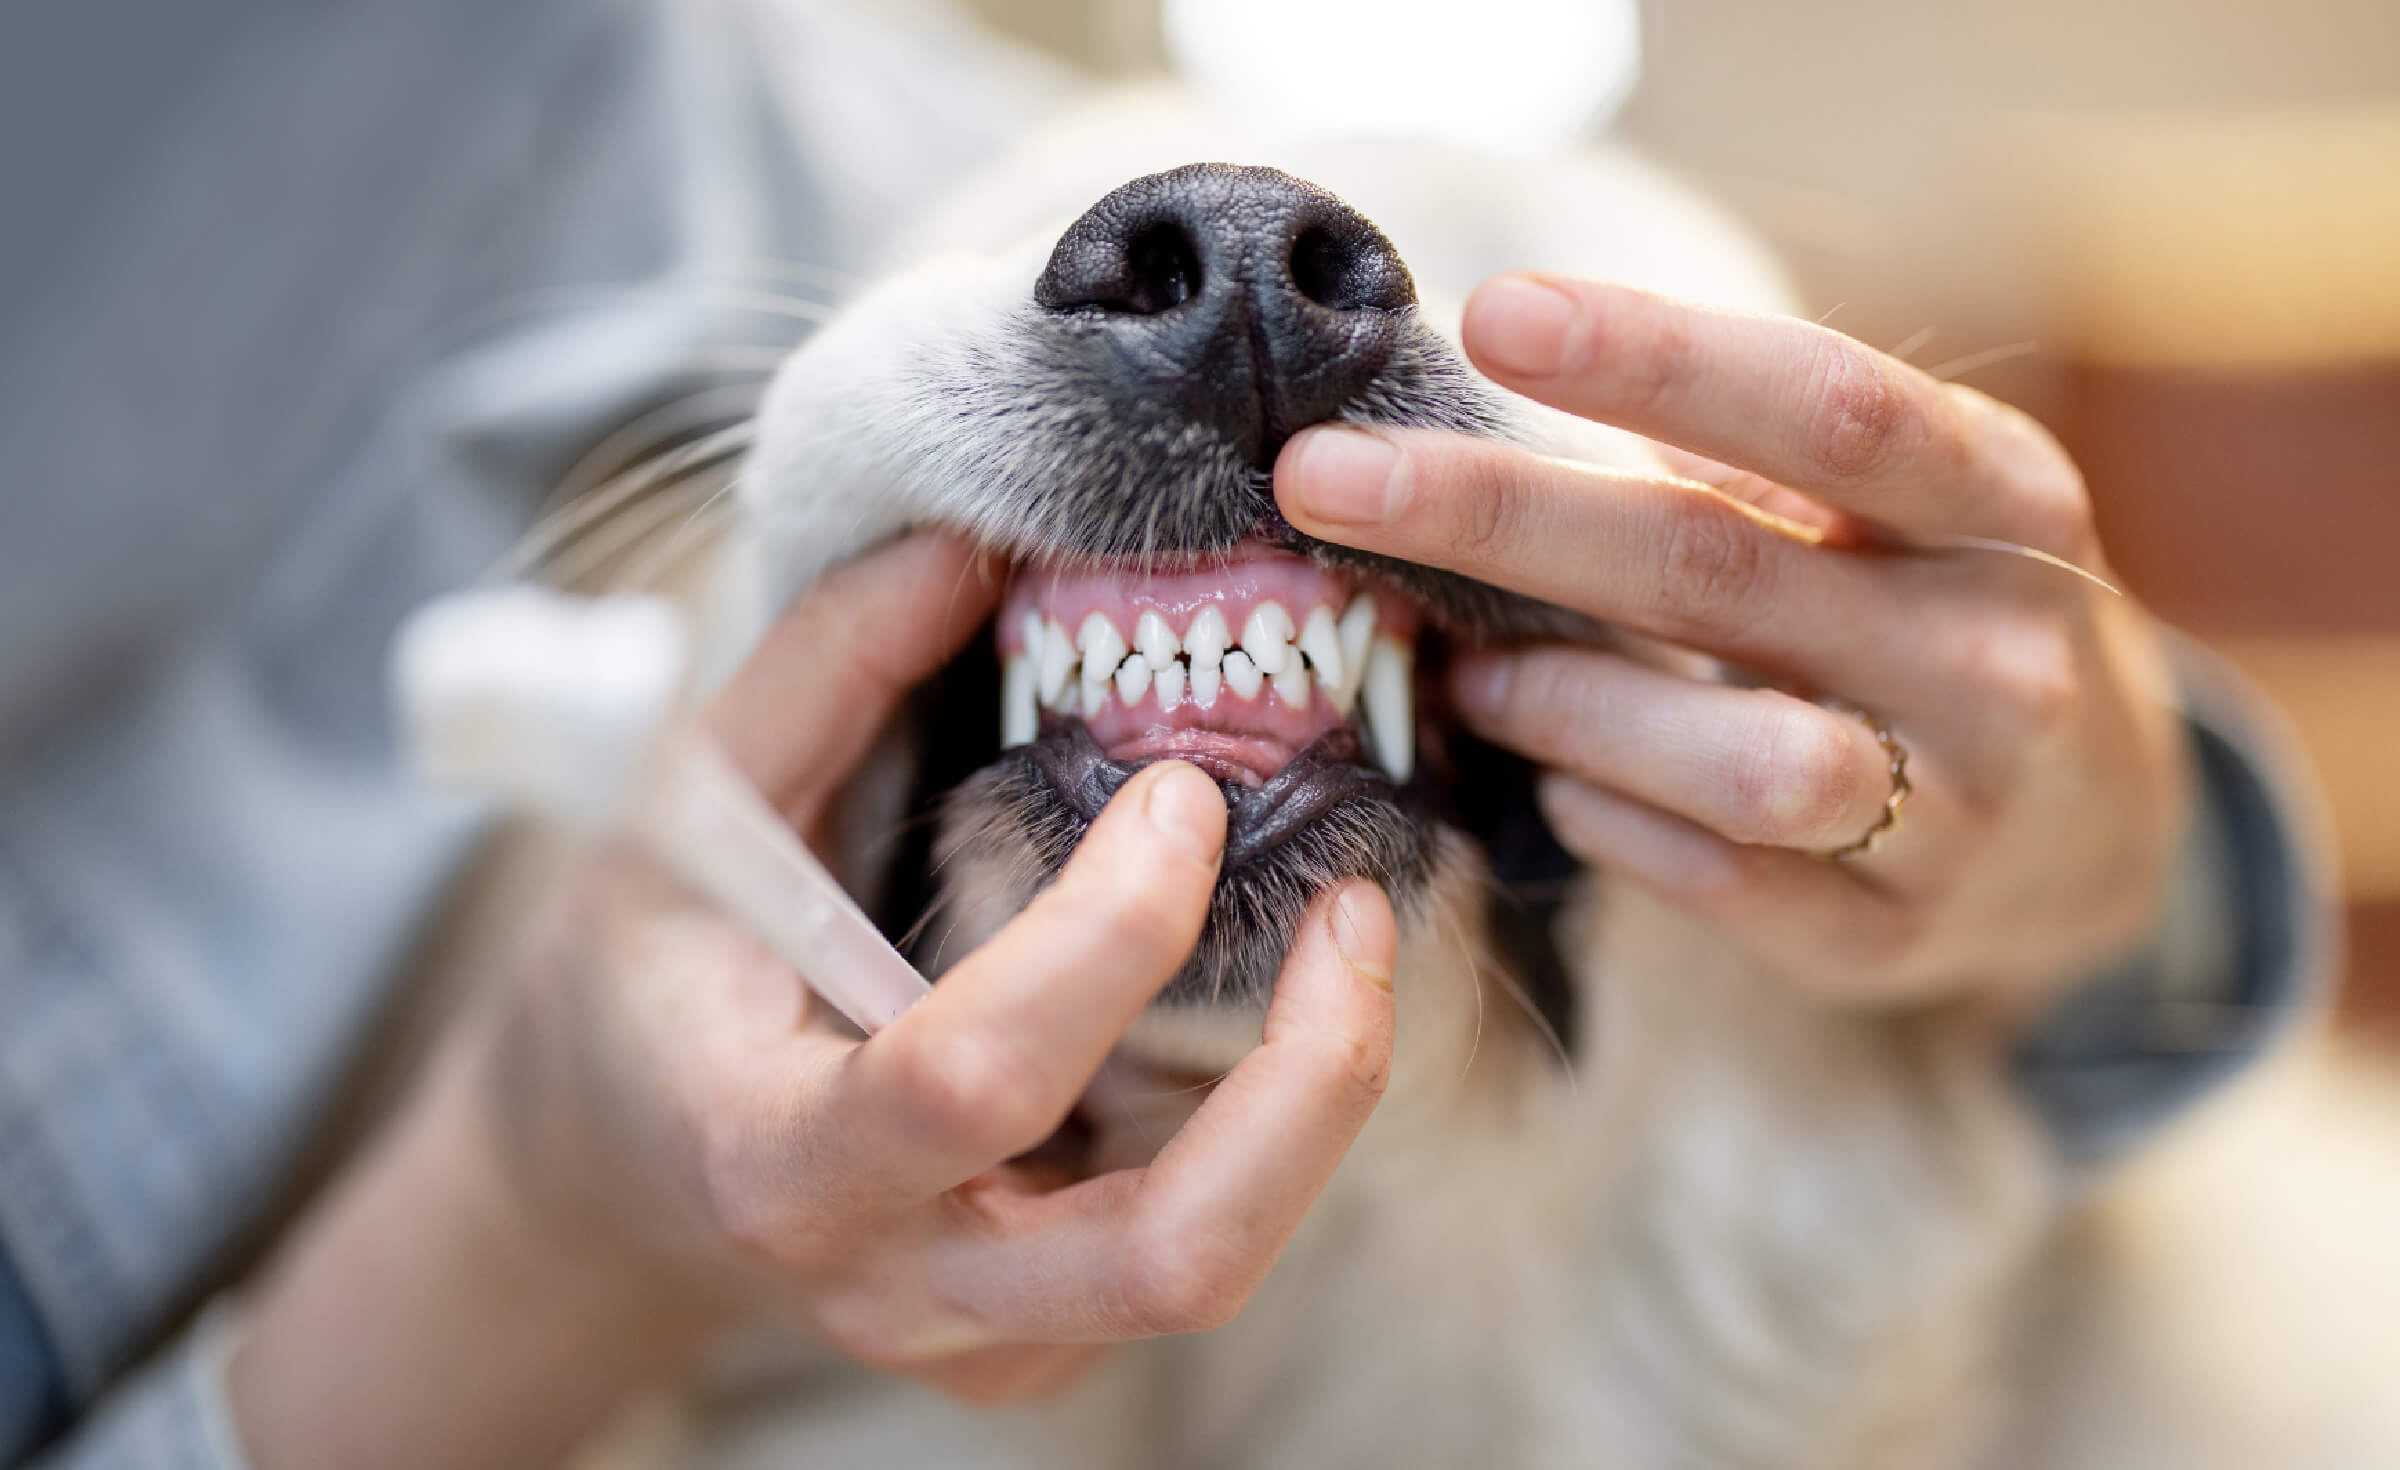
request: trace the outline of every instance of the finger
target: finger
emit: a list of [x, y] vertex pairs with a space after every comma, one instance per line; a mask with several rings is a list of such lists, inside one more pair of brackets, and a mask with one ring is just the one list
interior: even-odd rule
[[1004, 1337], [1062, 1341], [1114, 1340], [1207, 1329], [1228, 1320], [1252, 1294], [1333, 1172], [1381, 1096], [1392, 1056], [1394, 931], [1390, 905], [1373, 886], [1355, 880], [1315, 902], [1299, 926], [1265, 1023], [1262, 1044], [1246, 1056], [1146, 1170], [1117, 1172], [1041, 1198], [987, 1196], [996, 1209], [939, 1264], [946, 1290]]
[[1792, 851], [1733, 843], [1639, 801], [1554, 774], [1545, 778], [1538, 793], [1545, 818], [1563, 846], [1588, 862], [1634, 879], [1677, 906], [1707, 921], [1768, 970], [1824, 999], [1847, 1003], [1889, 1003], [1914, 998], [1923, 925], [1917, 909], [1861, 883], [1840, 863]]
[[704, 725], [745, 773], [800, 827], [850, 775], [901, 699], [953, 657], [995, 604], [1001, 581], [995, 566], [963, 540], [945, 532], [918, 532], [827, 573], [785, 612], [702, 716]]
[[1891, 790], [1890, 759], [1863, 722], [1780, 692], [1697, 682], [1641, 666], [1621, 657], [1574, 649], [1544, 648], [1517, 654], [1483, 654], [1461, 663], [1452, 680], [1455, 701], [1472, 729], [1541, 763], [1670, 812], [1733, 842], [1810, 850], [1835, 849], [1879, 820]]
[[851, 1056], [828, 1107], [843, 1136], [832, 1166], [838, 1176], [877, 1181], [884, 1193], [903, 1198], [927, 1198], [1039, 1143], [1057, 1128], [1130, 1020], [1182, 966], [1201, 931], [1214, 887], [1226, 823], [1224, 796], [1210, 778], [1183, 762], [1162, 762], [1139, 773], [1104, 809], [1056, 881], [997, 935], [951, 971], [926, 999]]
[[2020, 541], [2075, 559], [2088, 551], [2088, 505], [2070, 460], [2023, 417], [1967, 390], [1952, 390], [1920, 371], [1827, 328], [1790, 318], [1709, 309], [1616, 284], [1520, 273], [1489, 281], [1469, 300], [1463, 319], [1463, 342], [1476, 365], [1502, 383], [1541, 401], [1742, 467], [1901, 531], [1980, 534]]
[[1544, 458], [1505, 445], [1437, 431], [1315, 428], [1296, 436], [1275, 467], [1276, 490], [1287, 520], [1310, 534], [1461, 574], [1772, 673], [1877, 702], [1886, 691], [1851, 681], [1854, 667], [1869, 678], [1913, 663], [1895, 631], [1911, 621], [1890, 580], [1891, 559], [1817, 546], [1809, 533], [1699, 485]]
[[974, 1350], [926, 1363], [898, 1365], [900, 1372], [970, 1406], [989, 1407], [1043, 1400], [1063, 1394], [1087, 1376], [1108, 1349], [1104, 1344], [1036, 1344], [1012, 1343]]

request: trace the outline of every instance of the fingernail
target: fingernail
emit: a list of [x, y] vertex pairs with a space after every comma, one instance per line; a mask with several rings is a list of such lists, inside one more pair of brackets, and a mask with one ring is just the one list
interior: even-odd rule
[[1515, 667], [1515, 659], [1499, 654], [1477, 654], [1462, 660], [1453, 674], [1453, 696], [1466, 712], [1488, 718], [1496, 716], [1503, 706]]
[[1393, 989], [1392, 967], [1383, 952], [1384, 947], [1368, 942], [1369, 925], [1389, 922], [1374, 912], [1371, 890], [1364, 883], [1352, 883], [1338, 893], [1328, 915], [1329, 932], [1346, 966], [1361, 979], [1388, 993]]
[[1570, 370], [1571, 338], [1579, 325], [1580, 309], [1576, 298], [1536, 276], [1510, 273], [1484, 284], [1470, 299], [1463, 316], [1462, 335], [1471, 353], [1501, 372], [1523, 377], [1554, 377]]
[[1401, 455], [1397, 448], [1378, 436], [1351, 429], [1320, 427], [1302, 431], [1281, 456], [1287, 472], [1277, 478], [1278, 497], [1291, 496], [1303, 517], [1317, 522], [1362, 525], [1388, 521], [1396, 501], [1395, 474]]
[[1145, 800], [1145, 813], [1156, 831], [1170, 843], [1199, 862], [1212, 863], [1218, 858], [1224, 830], [1226, 807], [1224, 797], [1218, 786], [1198, 769], [1183, 762], [1167, 762], [1152, 781]]

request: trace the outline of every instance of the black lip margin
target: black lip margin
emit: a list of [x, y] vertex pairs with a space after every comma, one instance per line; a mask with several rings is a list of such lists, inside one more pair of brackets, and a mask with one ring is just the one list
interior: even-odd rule
[[[1345, 724], [1327, 731], [1293, 757], [1281, 771], [1256, 787], [1218, 780], [1229, 809], [1224, 864], [1229, 872], [1262, 857], [1353, 796], [1377, 796], [1399, 805], [1400, 789], [1383, 772], [1364, 763], [1356, 731]], [[1024, 749], [1055, 795], [1087, 826], [1142, 765], [1108, 758], [1081, 721], [1046, 718], [1039, 738]]]
[[[1436, 829], [1407, 791], [1338, 758], [1322, 739], [1309, 748], [1320, 753], [1278, 791], [1219, 782], [1229, 801], [1228, 847], [1198, 944], [1158, 999], [1168, 1005], [1265, 1007], [1302, 916], [1321, 891], [1344, 878], [1363, 877], [1383, 887], [1398, 912], [1412, 913], [1429, 885]], [[942, 801], [942, 837], [935, 860], [945, 871], [1010, 873], [1020, 889], [1011, 899], [1019, 905], [1055, 877], [1087, 830], [1094, 797], [1103, 802], [1132, 772], [1093, 748], [1081, 758], [1062, 741], [1045, 739], [1006, 753], [969, 777]]]

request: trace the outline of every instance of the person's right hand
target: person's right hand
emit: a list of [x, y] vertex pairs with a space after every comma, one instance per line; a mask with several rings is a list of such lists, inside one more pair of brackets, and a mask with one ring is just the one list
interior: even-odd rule
[[[1264, 1276], [1379, 1098], [1391, 1056], [1393, 920], [1379, 890], [1354, 882], [1320, 899], [1295, 938], [1257, 1049], [1233, 1070], [1149, 1165], [1071, 1182], [1009, 1164], [1061, 1124], [1126, 1026], [1183, 963], [1199, 931], [1217, 873], [1227, 812], [1214, 784], [1184, 763], [1147, 768], [1111, 801], [1055, 883], [899, 1021], [862, 1043], [824, 1025], [800, 979], [749, 936], [628, 852], [594, 859], [548, 917], [519, 984], [471, 1050], [471, 1090], [530, 1218], [565, 1239], [608, 1231], [621, 1257], [692, 1293], [799, 1314], [843, 1352], [982, 1401], [1062, 1387], [1100, 1343], [1211, 1327], [1232, 1317]], [[705, 724], [802, 833], [810, 833], [901, 697], [948, 658], [984, 617], [993, 581], [957, 541], [924, 534], [836, 572], [788, 613], [706, 716]]]

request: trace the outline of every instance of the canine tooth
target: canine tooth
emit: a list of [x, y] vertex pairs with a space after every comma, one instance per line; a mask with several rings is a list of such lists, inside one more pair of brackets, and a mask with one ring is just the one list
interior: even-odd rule
[[1388, 634], [1373, 640], [1366, 657], [1362, 689], [1365, 727], [1379, 763], [1395, 781], [1405, 782], [1413, 771], [1414, 741], [1413, 696], [1413, 649]]
[[1082, 653], [1085, 681], [1106, 680], [1128, 654], [1129, 647], [1120, 631], [1106, 614], [1094, 610], [1084, 618], [1075, 643]]
[[1183, 647], [1195, 672], [1203, 668], [1216, 669], [1221, 663], [1225, 652], [1232, 642], [1231, 633], [1222, 611], [1214, 605], [1205, 606], [1195, 616], [1184, 634]]
[[1008, 659], [1004, 670], [1001, 705], [1001, 747], [1007, 749], [1030, 743], [1038, 734], [1039, 716], [1036, 685], [1039, 669], [1033, 649], [1029, 648]]
[[1080, 713], [1084, 719], [1089, 720], [1097, 716], [1103, 708], [1111, 686], [1110, 678], [1104, 674], [1099, 680], [1085, 679], [1080, 682]]
[[1075, 669], [1076, 656], [1072, 641], [1062, 626], [1053, 618], [1044, 621], [1039, 650], [1039, 675], [1037, 689], [1042, 704], [1054, 708], [1063, 708]]
[[[1163, 712], [1171, 710], [1180, 704], [1186, 677], [1184, 665], [1179, 661], [1171, 661], [1154, 672], [1153, 684], [1157, 706]], [[1198, 682], [1195, 674], [1194, 683]]]
[[1337, 694], [1346, 683], [1346, 669], [1334, 616], [1328, 607], [1320, 605], [1311, 611], [1300, 633], [1298, 646], [1329, 692]]
[[1291, 643], [1295, 630], [1290, 616], [1280, 604], [1270, 600], [1262, 603], [1252, 611], [1243, 628], [1241, 646], [1262, 673], [1271, 676], [1281, 674], [1292, 657]]
[[1235, 649], [1225, 655], [1222, 670], [1224, 682], [1238, 698], [1247, 700], [1256, 697], [1264, 677], [1251, 656], [1244, 649]]
[[1135, 644], [1147, 665], [1155, 672], [1178, 662], [1181, 651], [1180, 642], [1162, 615], [1155, 610], [1145, 610], [1137, 622]]
[[1302, 659], [1293, 656], [1286, 663], [1284, 669], [1273, 677], [1272, 683], [1276, 697], [1296, 711], [1306, 709], [1310, 699], [1312, 677]]
[[1203, 710], [1212, 709], [1219, 697], [1223, 680], [1223, 670], [1217, 665], [1204, 665], [1194, 661], [1189, 674], [1192, 701]]
[[1116, 669], [1114, 680], [1120, 703], [1129, 708], [1138, 702], [1152, 682], [1153, 669], [1142, 655], [1128, 655]]

